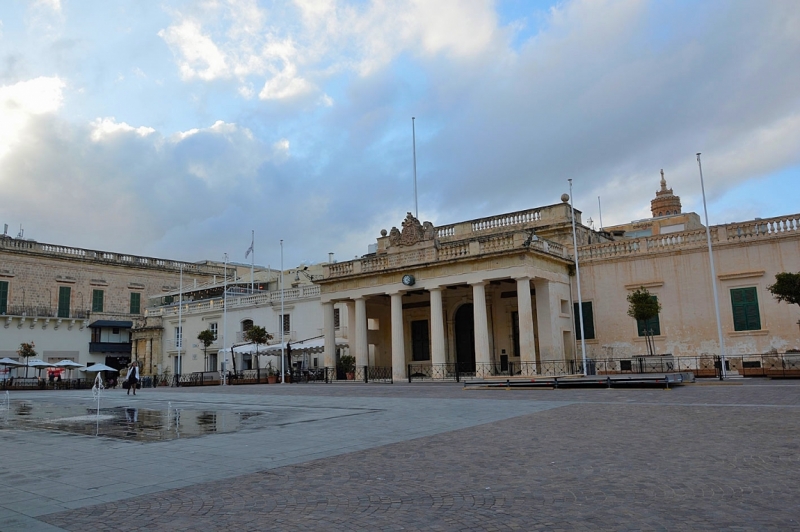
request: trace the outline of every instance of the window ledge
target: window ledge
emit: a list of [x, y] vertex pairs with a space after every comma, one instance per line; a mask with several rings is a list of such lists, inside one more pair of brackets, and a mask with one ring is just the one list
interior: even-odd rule
[[[596, 338], [594, 339], [586, 339], [583, 341], [587, 344], [595, 345], [599, 343], [597, 339]], [[582, 340], [580, 339], [575, 340], [577, 341], [579, 348]]]
[[[636, 336], [633, 341], [636, 342], [645, 342], [646, 338], [647, 337], [641, 336], [643, 337]], [[655, 335], [651, 337], [654, 340], [661, 340], [665, 339], [665, 335]]]
[[764, 336], [769, 335], [769, 330], [765, 329], [760, 329], [758, 330], [734, 331], [728, 332], [727, 335], [731, 337], [736, 337], [757, 336]]

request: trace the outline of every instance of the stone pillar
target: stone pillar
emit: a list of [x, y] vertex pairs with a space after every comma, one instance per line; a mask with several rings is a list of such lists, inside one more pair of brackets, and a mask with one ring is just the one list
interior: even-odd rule
[[430, 289], [430, 302], [432, 341], [432, 364], [446, 364], [445, 338], [444, 321], [442, 295], [442, 288], [439, 287]]
[[532, 300], [530, 294], [530, 277], [516, 278], [517, 284], [518, 315], [519, 325], [520, 355], [520, 361], [524, 363], [533, 363], [535, 372], [535, 363], [536, 359], [533, 320]]
[[[491, 363], [486, 299], [485, 289], [486, 281], [482, 281], [477, 283], [470, 283], [473, 288], [474, 326], [475, 340], [475, 358], [477, 364], [486, 364]], [[482, 370], [478, 368], [478, 374]]]
[[335, 353], [336, 345], [334, 317], [334, 302], [322, 303], [323, 311], [324, 350], [324, 367], [335, 367]]
[[402, 293], [395, 293], [391, 295], [391, 334], [392, 356], [392, 369], [393, 379], [398, 380], [403, 380], [407, 378], [406, 358], [404, 348], [403, 312], [402, 305]]
[[153, 351], [152, 347], [153, 339], [148, 337], [146, 341], [145, 354], [145, 363], [149, 368], [151, 374], [157, 374], [157, 367], [153, 355]]
[[538, 323], [540, 359], [543, 364], [545, 361], [564, 362], [563, 340], [559, 323], [561, 310], [560, 305], [560, 299], [557, 288], [556, 283], [543, 279], [535, 279], [534, 283], [536, 294], [536, 304]]
[[[132, 340], [131, 345], [131, 361], [138, 360], [137, 353], [137, 351], [138, 339], [136, 340]], [[141, 371], [145, 368], [141, 367], [140, 367], [140, 371]]]
[[[352, 300], [346, 300], [345, 305], [347, 316], [347, 332], [346, 337], [348, 341], [348, 345], [350, 354], [355, 354], [356, 336], [356, 317], [355, 302]], [[340, 322], [340, 328], [341, 326], [341, 320]]]
[[364, 297], [355, 298], [355, 352], [356, 366], [364, 366], [368, 365], [368, 347], [367, 326], [366, 301]]

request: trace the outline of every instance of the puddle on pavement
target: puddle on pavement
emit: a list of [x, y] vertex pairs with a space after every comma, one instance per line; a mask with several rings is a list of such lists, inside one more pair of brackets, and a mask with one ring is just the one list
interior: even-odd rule
[[262, 428], [268, 424], [266, 418], [270, 417], [266, 411], [245, 411], [183, 408], [169, 406], [165, 409], [159, 409], [124, 406], [101, 407], [98, 412], [95, 403], [57, 404], [43, 402], [11, 401], [0, 408], [0, 429], [33, 430], [47, 430], [144, 442], [151, 442], [194, 437], [212, 434], [235, 432], [249, 427]]

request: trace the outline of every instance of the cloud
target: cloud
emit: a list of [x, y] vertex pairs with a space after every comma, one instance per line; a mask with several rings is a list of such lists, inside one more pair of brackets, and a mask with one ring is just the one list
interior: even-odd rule
[[153, 128], [142, 126], [135, 128], [123, 122], [118, 124], [112, 116], [107, 118], [98, 118], [92, 124], [92, 130], [90, 136], [93, 142], [99, 142], [110, 138], [120, 133], [127, 133], [131, 132], [141, 137], [144, 137], [156, 132]]
[[0, 86], [0, 124], [4, 124], [0, 130], [0, 160], [20, 139], [20, 134], [33, 116], [50, 113], [60, 108], [63, 102], [63, 91], [65, 84], [59, 77], [40, 77], [30, 80], [22, 81], [12, 85]]
[[179, 61], [180, 76], [185, 80], [196, 78], [208, 81], [221, 77], [228, 77], [230, 73], [225, 56], [218, 48], [209, 36], [202, 33], [201, 27], [197, 22], [190, 20], [185, 20], [178, 25], [171, 26], [166, 30], [161, 30], [158, 35], [173, 47], [178, 49], [182, 57]]

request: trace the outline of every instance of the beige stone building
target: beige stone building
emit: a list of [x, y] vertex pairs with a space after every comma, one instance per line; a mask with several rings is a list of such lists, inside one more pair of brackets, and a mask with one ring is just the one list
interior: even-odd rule
[[103, 362], [118, 368], [131, 360], [131, 328], [135, 319], [142, 316], [150, 295], [169, 292], [177, 288], [181, 270], [186, 281], [203, 283], [222, 275], [222, 268], [209, 264], [198, 264], [42, 243], [0, 236], [0, 356], [15, 358], [20, 343], [33, 341], [41, 359], [49, 362], [71, 359], [82, 364]]
[[[582, 363], [576, 324], [578, 298], [569, 204], [564, 203], [437, 227], [408, 215], [401, 228], [381, 232], [375, 253], [354, 260], [327, 266], [320, 284], [327, 353], [334, 353], [333, 305], [346, 307], [355, 340], [350, 346], [359, 365], [391, 366], [396, 380], [415, 375], [448, 379], [454, 372], [476, 375], [509, 374], [560, 374], [580, 371]], [[673, 369], [698, 369], [720, 352], [705, 231], [695, 213], [681, 213], [680, 199], [667, 186], [662, 173], [661, 187], [651, 205], [654, 218], [596, 232], [582, 224], [580, 211], [575, 210], [584, 322], [586, 357], [610, 371], [631, 369], [631, 361], [646, 354], [645, 330], [653, 330], [656, 352], [674, 361]], [[778, 272], [797, 270], [800, 264], [800, 214], [711, 227], [724, 340], [729, 354], [757, 355], [800, 350], [797, 309], [777, 302], [766, 289]], [[627, 315], [627, 294], [640, 287], [646, 287], [662, 304], [661, 314], [650, 323], [638, 323]]]

